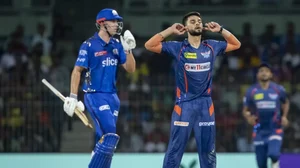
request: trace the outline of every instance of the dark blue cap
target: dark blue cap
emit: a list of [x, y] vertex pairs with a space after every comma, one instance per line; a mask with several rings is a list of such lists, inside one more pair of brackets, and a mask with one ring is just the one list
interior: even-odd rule
[[120, 16], [118, 14], [116, 10], [108, 8], [106, 8], [102, 10], [97, 14], [96, 21], [97, 23], [102, 21], [113, 20], [122, 20], [124, 19]]

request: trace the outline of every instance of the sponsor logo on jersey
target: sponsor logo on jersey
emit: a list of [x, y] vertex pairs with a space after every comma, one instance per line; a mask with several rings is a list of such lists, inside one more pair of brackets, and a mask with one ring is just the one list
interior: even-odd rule
[[115, 55], [119, 55], [118, 50], [119, 49], [113, 49], [113, 54]]
[[190, 59], [197, 59], [197, 53], [195, 53], [185, 52], [184, 55], [185, 58]]
[[117, 66], [118, 64], [118, 59], [112, 59], [109, 57], [106, 58], [106, 59], [102, 61], [102, 65], [103, 67], [110, 66]]
[[110, 106], [108, 105], [103, 105], [99, 107], [99, 110], [102, 111], [106, 110], [110, 110]]
[[95, 57], [102, 56], [107, 54], [107, 51], [98, 51], [100, 52], [95, 52], [94, 55]]
[[272, 93], [274, 94], [270, 93], [268, 94], [270, 98], [274, 100], [277, 99], [278, 95], [277, 93]]
[[87, 51], [85, 50], [80, 50], [79, 53], [80, 56], [84, 56], [87, 55]]
[[259, 93], [254, 95], [254, 100], [260, 100], [264, 98], [264, 94], [263, 93]]
[[209, 58], [210, 56], [211, 51], [210, 50], [206, 52], [201, 52], [201, 55], [205, 58]]
[[84, 58], [77, 58], [77, 62], [85, 62], [86, 59]]
[[115, 110], [114, 111], [113, 115], [116, 116], [118, 116], [119, 112], [120, 111]]
[[177, 126], [181, 126], [185, 127], [189, 126], [189, 122], [178, 121], [174, 121], [174, 125]]
[[185, 69], [186, 71], [195, 72], [200, 72], [209, 71], [211, 66], [210, 67], [210, 62], [205, 62], [207, 63], [202, 63], [198, 64], [194, 63], [185, 63]]
[[256, 102], [256, 107], [259, 109], [272, 109], [276, 108], [276, 102], [274, 101], [258, 101], [260, 102]]
[[199, 122], [199, 126], [201, 127], [202, 126], [211, 126], [215, 125], [215, 122], [213, 121], [211, 122]]
[[264, 145], [264, 141], [254, 141], [253, 144], [255, 146], [257, 146]]

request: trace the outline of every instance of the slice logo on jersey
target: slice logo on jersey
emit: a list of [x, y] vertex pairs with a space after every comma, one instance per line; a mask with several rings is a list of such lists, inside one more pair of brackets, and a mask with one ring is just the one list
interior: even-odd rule
[[272, 109], [276, 108], [276, 102], [274, 101], [258, 101], [260, 102], [256, 102], [256, 107], [259, 109]]
[[85, 50], [80, 50], [79, 53], [80, 56], [84, 56], [87, 55], [87, 51]]
[[119, 55], [118, 49], [113, 49], [113, 54], [115, 55]]
[[177, 126], [181, 126], [185, 127], [189, 126], [189, 122], [178, 121], [174, 121], [174, 125]]
[[205, 58], [209, 58], [210, 56], [211, 51], [210, 50], [206, 52], [201, 52], [201, 55]]
[[197, 64], [193, 63], [185, 63], [185, 70], [191, 72], [200, 72], [209, 71], [210, 69], [210, 62], [206, 62], [206, 63]]
[[110, 106], [108, 105], [103, 105], [99, 107], [99, 110], [102, 111], [106, 110], [110, 110]]
[[195, 53], [185, 52], [184, 55], [185, 58], [190, 59], [197, 59], [197, 53]]
[[263, 93], [259, 93], [254, 95], [254, 100], [259, 100], [264, 99], [264, 94]]
[[102, 56], [107, 54], [107, 51], [98, 51], [100, 52], [95, 52], [94, 55], [95, 57]]
[[118, 64], [118, 59], [112, 59], [109, 57], [106, 58], [106, 59], [102, 61], [102, 65], [103, 67], [110, 66], [117, 66]]
[[268, 94], [270, 98], [274, 100], [277, 99], [278, 95], [277, 93], [272, 93], [274, 94], [270, 93]]

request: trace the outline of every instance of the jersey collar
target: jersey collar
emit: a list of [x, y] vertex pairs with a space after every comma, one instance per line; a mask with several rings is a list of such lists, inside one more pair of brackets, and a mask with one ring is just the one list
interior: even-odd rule
[[95, 32], [94, 37], [98, 40], [99, 40], [102, 46], [105, 46], [109, 44], [113, 44], [114, 43], [113, 38], [110, 38], [110, 39], [109, 43], [106, 43], [98, 34], [98, 32]]

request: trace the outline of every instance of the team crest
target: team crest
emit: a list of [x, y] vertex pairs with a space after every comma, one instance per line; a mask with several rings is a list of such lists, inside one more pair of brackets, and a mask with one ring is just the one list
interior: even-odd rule
[[113, 54], [115, 55], [119, 55], [118, 50], [119, 49], [113, 49]]
[[279, 95], [275, 93], [271, 94], [273, 93], [269, 93], [269, 97], [274, 100], [275, 98], [276, 100], [278, 96]]
[[209, 58], [211, 52], [209, 51], [205, 52], [201, 52], [201, 55], [205, 58]]

